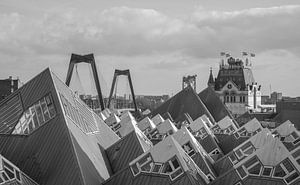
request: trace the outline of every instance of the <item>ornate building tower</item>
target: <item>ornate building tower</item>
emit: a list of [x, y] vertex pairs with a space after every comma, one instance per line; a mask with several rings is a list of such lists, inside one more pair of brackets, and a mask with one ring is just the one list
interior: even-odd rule
[[229, 55], [221, 51], [221, 60], [218, 74], [216, 79], [213, 78], [212, 70], [211, 69], [208, 82], [208, 86], [212, 87], [219, 96], [220, 98], [232, 113], [233, 115], [238, 116], [244, 113], [248, 110], [254, 112], [259, 110], [259, 105], [261, 105], [261, 86], [257, 84], [254, 79], [252, 72], [252, 58], [256, 55], [245, 52], [242, 53], [243, 59], [234, 58]]
[[212, 72], [212, 68], [210, 68], [210, 72], [209, 79], [207, 85], [213, 89], [215, 88], [215, 83], [214, 78]]

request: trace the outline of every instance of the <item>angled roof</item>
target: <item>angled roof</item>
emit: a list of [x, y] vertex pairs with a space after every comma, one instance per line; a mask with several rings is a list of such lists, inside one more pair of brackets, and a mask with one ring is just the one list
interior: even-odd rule
[[280, 113], [273, 118], [273, 121], [275, 121], [279, 123], [282, 123], [288, 120], [292, 122], [299, 131], [300, 129], [300, 111], [298, 110], [281, 110]]
[[113, 113], [105, 120], [106, 121], [104, 122], [110, 126], [116, 123], [119, 123], [121, 121], [119, 117], [114, 113]]
[[163, 115], [164, 113], [169, 112], [169, 113], [174, 120], [174, 122], [181, 122], [185, 120], [186, 119], [184, 115], [186, 113], [188, 113], [193, 120], [194, 120], [203, 115], [204, 114], [206, 114], [211, 120], [213, 122], [215, 121], [208, 110], [205, 105], [198, 96], [192, 87], [189, 86], [179, 92], [161, 105], [156, 109], [152, 111], [151, 115], [154, 116], [158, 114], [159, 114]]
[[212, 69], [210, 69], [210, 73], [208, 83], [206, 84], [211, 85], [215, 84], [214, 83], [214, 78], [212, 73]]
[[273, 118], [278, 114], [274, 113], [251, 113], [248, 111], [238, 117], [237, 119], [236, 117], [236, 121], [240, 127], [241, 126], [242, 126], [254, 118], [255, 118], [259, 121], [273, 120]]
[[182, 128], [172, 135], [177, 142], [182, 146], [183, 146], [188, 143], [189, 143], [195, 153], [193, 154], [191, 153], [189, 154], [194, 161], [197, 165], [203, 172], [206, 175], [210, 174], [214, 176], [215, 176], [215, 173], [213, 169], [209, 164], [210, 162], [207, 161], [206, 158], [208, 154], [207, 153], [204, 149], [198, 142], [196, 139], [188, 129], [187, 127], [182, 127]]
[[[6, 110], [10, 110], [7, 103], [11, 105], [17, 105], [23, 109], [17, 114], [5, 114], [3, 117], [8, 121], [0, 123], [1, 126], [7, 126], [8, 129], [0, 131], [0, 153], [6, 158], [17, 166], [21, 170], [38, 183], [47, 185], [54, 184], [99, 184], [110, 176], [110, 170], [104, 150], [120, 139], [91, 109], [90, 109], [60, 80], [48, 69], [46, 69], [16, 91], [0, 104], [0, 109]], [[9, 116], [14, 119], [6, 119]]]
[[137, 125], [140, 130], [143, 131], [144, 131], [149, 128], [151, 130], [155, 128], [156, 128], [156, 126], [151, 119], [147, 116], [148, 117], [146, 117], [139, 122], [138, 123]]
[[[293, 153], [291, 152], [285, 147], [284, 142], [281, 137], [276, 136], [277, 133], [286, 134], [292, 131], [291, 130], [295, 131], [296, 129], [291, 129], [289, 123], [285, 123], [277, 132], [272, 135], [269, 129], [265, 128], [250, 138], [214, 164], [214, 166], [219, 176], [212, 184], [223, 184], [230, 183], [227, 181], [233, 181], [230, 179], [235, 179], [234, 182], [229, 182], [234, 184], [238, 182], [238, 181], [244, 184], [254, 185], [259, 184], [292, 184], [294, 185], [300, 182], [299, 172], [300, 168], [300, 164], [294, 160], [295, 156], [299, 156], [299, 150]], [[257, 164], [255, 168], [257, 172], [258, 172], [262, 172], [263, 167], [273, 168], [274, 172], [270, 171], [270, 176], [266, 177], [267, 176], [263, 177], [261, 173], [257, 175], [252, 175], [253, 171], [250, 174], [250, 169], [255, 165], [249, 166], [255, 163]], [[238, 177], [236, 180], [237, 171], [242, 168], [245, 172], [245, 176], [242, 180], [239, 174]], [[283, 172], [282, 178], [278, 178], [278, 176], [274, 174], [279, 172], [277, 171], [284, 168], [289, 170], [287, 172]], [[236, 157], [241, 155], [240, 151], [246, 151], [247, 149], [247, 154], [242, 157]], [[288, 177], [293, 173], [297, 173], [299, 176]], [[289, 178], [290, 178], [289, 183], [284, 182]], [[273, 177], [275, 175], [277, 177]]]
[[164, 120], [160, 114], [156, 114], [155, 116], [151, 118], [151, 119], [155, 125], [157, 125], [163, 122]]
[[215, 135], [219, 142], [218, 144], [220, 148], [221, 148], [224, 154], [226, 154], [230, 152], [235, 148], [250, 138], [248, 136], [244, 137], [235, 138], [235, 136], [233, 135], [223, 134], [219, 133], [221, 134], [215, 134]]
[[121, 118], [121, 120], [119, 124], [122, 126], [117, 130], [121, 136], [122, 137], [126, 136], [128, 134], [133, 131], [134, 131], [135, 127], [137, 127], [137, 123], [135, 119], [133, 117], [129, 116]]
[[106, 118], [109, 117], [112, 112], [107, 108], [106, 108], [101, 112]]
[[238, 86], [240, 90], [244, 91], [247, 90], [247, 84], [251, 85], [251, 84], [255, 82], [252, 72], [252, 70], [248, 68], [229, 69], [227, 69], [223, 68], [219, 70], [218, 75], [215, 81], [215, 90], [218, 91], [222, 88], [224, 87], [224, 86], [229, 80], [230, 79]]
[[134, 159], [142, 154], [146, 151], [141, 143], [146, 141], [142, 140], [141, 140], [135, 131], [133, 131], [127, 135], [117, 142], [115, 143], [107, 149], [105, 150], [112, 170], [112, 174], [114, 174], [127, 167], [128, 167], [130, 161], [134, 160]]
[[231, 114], [227, 108], [222, 102], [218, 96], [215, 92], [211, 87], [207, 87], [207, 88], [200, 92], [198, 95], [209, 111], [214, 118], [217, 122], [224, 118], [226, 116], [233, 118]]
[[167, 175], [154, 174], [148, 173], [141, 173], [137, 176], [135, 178], [132, 174], [130, 167], [127, 167], [104, 182], [103, 185], [123, 185], [127, 184], [134, 185], [142, 185], [140, 184], [147, 185], [159, 185], [157, 184], [166, 185], [183, 185], [181, 184], [188, 185], [206, 185], [202, 182], [198, 182], [190, 173], [185, 172], [184, 171], [182, 176], [174, 181], [171, 181]]
[[228, 116], [225, 117], [219, 121], [218, 120], [217, 125], [221, 128], [219, 129], [223, 130], [229, 127], [229, 126], [233, 126], [236, 131], [237, 129], [237, 128], [233, 121], [233, 119], [232, 119]]
[[171, 131], [173, 133], [177, 132], [178, 129], [176, 127], [173, 122], [172, 122], [168, 119], [166, 119], [166, 120], [157, 126], [157, 129], [160, 134], [165, 134]]
[[98, 114], [100, 118], [104, 121], [108, 118], [103, 114], [105, 113], [101, 112]]
[[226, 154], [230, 152], [235, 148], [244, 142], [257, 133], [263, 129], [263, 128], [256, 118], [253, 118], [253, 119], [249, 121], [244, 125], [238, 129], [235, 133], [230, 134], [226, 134], [220, 133], [214, 135], [218, 138], [220, 148], [221, 148], [225, 155]]
[[[172, 136], [169, 136], [149, 150], [132, 161], [130, 162], [129, 167], [122, 170], [103, 183], [104, 184], [120, 185], [123, 184], [143, 184], [147, 185], [158, 184], [196, 184], [203, 185], [208, 182], [206, 177], [201, 170], [196, 168], [195, 164], [192, 159], [188, 156], [177, 142]], [[182, 171], [176, 174], [176, 178], [171, 180], [171, 174], [168, 174], [169, 172], [162, 173], [165, 164], [167, 167], [174, 158], [177, 160], [179, 166], [175, 169]], [[146, 172], [141, 170], [142, 168], [135, 168], [134, 166], [138, 165], [143, 164], [145, 159], [149, 161], [153, 165], [162, 165], [158, 171], [154, 172], [152, 167]], [[132, 169], [137, 169], [138, 172], [134, 170]]]

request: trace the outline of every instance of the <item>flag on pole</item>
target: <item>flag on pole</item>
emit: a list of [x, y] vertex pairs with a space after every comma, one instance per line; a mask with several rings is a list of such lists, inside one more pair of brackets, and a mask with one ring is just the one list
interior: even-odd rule
[[226, 53], [224, 52], [220, 52], [220, 53], [221, 56], [225, 56]]
[[243, 57], [244, 56], [247, 56], [249, 54], [246, 52], [242, 52]]
[[227, 52], [226, 57], [230, 57], [230, 54], [228, 53]]
[[255, 57], [255, 54], [253, 53], [250, 54], [251, 57]]

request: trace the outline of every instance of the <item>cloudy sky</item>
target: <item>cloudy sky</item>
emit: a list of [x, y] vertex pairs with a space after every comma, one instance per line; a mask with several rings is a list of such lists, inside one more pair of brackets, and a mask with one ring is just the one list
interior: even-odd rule
[[[220, 51], [228, 51], [234, 56], [239, 57], [242, 50], [256, 53], [253, 63], [253, 71], [256, 81], [263, 86], [263, 94], [269, 94], [271, 85], [272, 91], [278, 91], [290, 96], [300, 96], [300, 86], [298, 74], [300, 70], [300, 4], [298, 0], [194, 0], [75, 0], [71, 1], [63, 0], [0, 0], [0, 78], [6, 78], [11, 75], [19, 77], [24, 83], [49, 66], [60, 78], [65, 79], [71, 53], [85, 54], [94, 52], [99, 70], [102, 76], [101, 81], [104, 91], [108, 91], [112, 78], [114, 69], [124, 69], [129, 68], [131, 71], [136, 94], [173, 94], [181, 89], [181, 80], [183, 75], [197, 74], [198, 92], [206, 86], [210, 67], [213, 67], [214, 75], [217, 75]], [[81, 81], [85, 82], [89, 80], [88, 70], [84, 66], [78, 69], [80, 74], [85, 74]], [[85, 92], [89, 90], [88, 83], [84, 83]]]

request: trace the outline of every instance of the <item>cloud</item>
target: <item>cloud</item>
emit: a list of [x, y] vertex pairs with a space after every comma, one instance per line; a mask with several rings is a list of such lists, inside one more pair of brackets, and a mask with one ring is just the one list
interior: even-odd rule
[[300, 38], [297, 31], [300, 27], [300, 21], [296, 21], [300, 19], [300, 6], [296, 5], [284, 6], [266, 8], [255, 8], [229, 12], [215, 11], [207, 11], [200, 9], [192, 14], [192, 19], [200, 30], [202, 27], [208, 27], [215, 31], [215, 36], [211, 43], [207, 47], [216, 47], [225, 49], [234, 52], [238, 52], [244, 49], [254, 50], [256, 52], [261, 52], [274, 49], [286, 49], [291, 51], [295, 50], [299, 51]]
[[[8, 64], [10, 69], [16, 69], [22, 62], [22, 67], [28, 72], [32, 71], [37, 72], [43, 67], [50, 66], [58, 66], [57, 61], [62, 62], [67, 61], [72, 52], [81, 54], [93, 52], [101, 61], [104, 55], [105, 61], [111, 65], [122, 67], [121, 63], [128, 63], [127, 67], [131, 66], [137, 71], [147, 68], [152, 72], [157, 69], [172, 70], [170, 76], [175, 77], [180, 70], [185, 71], [198, 72], [194, 69], [208, 70], [209, 66], [215, 66], [218, 62], [217, 58], [220, 51], [228, 51], [238, 56], [241, 51], [252, 51], [258, 55], [273, 55], [272, 51], [282, 51], [288, 53], [290, 57], [288, 61], [291, 65], [297, 65], [291, 60], [298, 59], [300, 51], [300, 38], [299, 34], [300, 26], [300, 5], [290, 5], [265, 8], [254, 8], [235, 11], [210, 11], [199, 8], [184, 17], [176, 18], [162, 13], [153, 9], [148, 9], [124, 7], [115, 7], [106, 9], [102, 11], [94, 11], [88, 12], [73, 8], [52, 10], [38, 16], [29, 16], [25, 14], [15, 12], [9, 13], [0, 13], [0, 56], [3, 64]], [[16, 73], [25, 73], [21, 68]], [[202, 71], [205, 77], [207, 71]], [[279, 66], [279, 62], [273, 65]], [[159, 74], [155, 73], [157, 79]], [[62, 73], [62, 69], [57, 69]]]
[[257, 8], [229, 12], [215, 11], [206, 11], [202, 9], [198, 9], [188, 17], [181, 19], [169, 17], [153, 9], [140, 9], [124, 7], [116, 7], [105, 10], [101, 12], [92, 12], [85, 14], [75, 9], [69, 9], [62, 12], [47, 13], [40, 17], [32, 19], [17, 13], [13, 13], [6, 15], [0, 15], [1, 24], [0, 41], [2, 46], [2, 50], [13, 53], [17, 48], [19, 52], [44, 54], [62, 54], [72, 52], [83, 52], [93, 51], [98, 54], [127, 56], [159, 54], [171, 53], [176, 51], [200, 58], [207, 58], [214, 57], [218, 54], [220, 50], [227, 50], [235, 52], [246, 49], [254, 50], [258, 52], [264, 51], [270, 49], [294, 49], [299, 46], [300, 38], [297, 31], [300, 27], [300, 6], [281, 6], [283, 7]]

